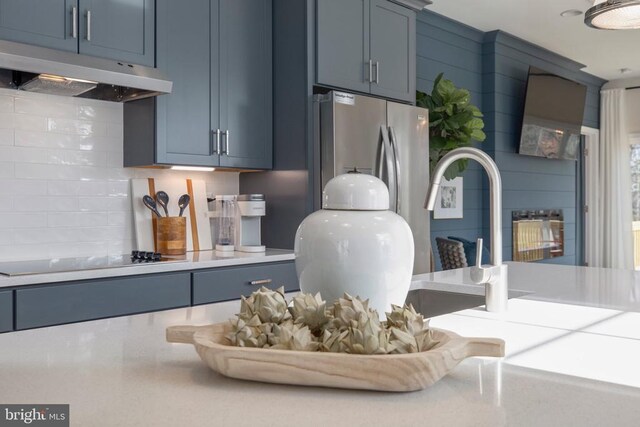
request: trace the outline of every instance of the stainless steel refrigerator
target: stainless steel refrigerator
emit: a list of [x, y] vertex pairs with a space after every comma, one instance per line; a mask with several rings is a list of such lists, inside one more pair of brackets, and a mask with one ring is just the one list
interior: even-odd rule
[[415, 245], [414, 274], [430, 272], [430, 237], [429, 212], [423, 207], [429, 182], [428, 110], [420, 108], [361, 95], [334, 91], [315, 96], [316, 132], [316, 147], [320, 161], [320, 177], [315, 181], [321, 183], [322, 188], [317, 188], [315, 193], [320, 194], [326, 183], [333, 177], [353, 170], [374, 175], [382, 179], [388, 185], [390, 196], [390, 209], [403, 216], [412, 229]]

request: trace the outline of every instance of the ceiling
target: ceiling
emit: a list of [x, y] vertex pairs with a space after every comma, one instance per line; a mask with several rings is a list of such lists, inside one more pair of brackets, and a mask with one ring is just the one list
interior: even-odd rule
[[[584, 12], [593, 4], [593, 0], [434, 0], [434, 4], [426, 8], [430, 10], [483, 31], [502, 30], [578, 62], [586, 65], [584, 71], [608, 80], [633, 77], [640, 77], [640, 55], [638, 51], [640, 44], [640, 30], [622, 30], [614, 31], [598, 30], [587, 27], [584, 23], [584, 14], [572, 17], [560, 17], [561, 12], [571, 9], [577, 9]], [[620, 71], [623, 67], [632, 70], [623, 74]]]

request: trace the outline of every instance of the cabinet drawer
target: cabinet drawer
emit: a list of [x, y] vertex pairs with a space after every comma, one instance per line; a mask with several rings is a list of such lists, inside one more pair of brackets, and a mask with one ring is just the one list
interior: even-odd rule
[[193, 305], [210, 303], [228, 300], [238, 299], [242, 295], [248, 295], [262, 286], [274, 289], [284, 286], [286, 291], [294, 291], [299, 289], [294, 262], [285, 262], [283, 263], [263, 264], [259, 265], [217, 269], [193, 273]]
[[16, 330], [103, 318], [159, 310], [189, 306], [190, 302], [190, 273], [150, 275], [77, 282], [61, 285], [50, 285], [16, 290]]
[[0, 333], [9, 331], [13, 330], [13, 300], [12, 291], [4, 291], [0, 293]]

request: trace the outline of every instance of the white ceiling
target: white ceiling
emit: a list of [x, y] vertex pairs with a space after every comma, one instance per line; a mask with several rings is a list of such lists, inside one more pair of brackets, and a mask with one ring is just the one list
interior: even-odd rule
[[[640, 77], [640, 30], [622, 30], [614, 31], [598, 30], [587, 27], [584, 23], [584, 15], [562, 18], [560, 12], [570, 9], [577, 9], [584, 12], [593, 4], [593, 0], [434, 0], [434, 4], [426, 8], [435, 12], [483, 31], [502, 30], [564, 56], [586, 65], [585, 71], [608, 80], [633, 77]], [[624, 75], [620, 73], [621, 68], [627, 68], [632, 70]]]

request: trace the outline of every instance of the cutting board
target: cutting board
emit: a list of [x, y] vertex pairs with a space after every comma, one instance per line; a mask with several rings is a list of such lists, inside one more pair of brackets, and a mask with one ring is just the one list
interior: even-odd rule
[[167, 342], [193, 344], [200, 358], [213, 370], [226, 376], [239, 379], [284, 384], [400, 392], [420, 390], [430, 386], [446, 375], [461, 361], [471, 356], [504, 357], [504, 340], [492, 338], [464, 338], [448, 330], [432, 329], [435, 338], [440, 343], [431, 350], [418, 353], [379, 355], [368, 355], [238, 347], [230, 345], [226, 335], [232, 330], [229, 322], [204, 326], [174, 326], [166, 329]]
[[[170, 198], [168, 208], [170, 216], [177, 216], [180, 210], [177, 203], [180, 196], [188, 193], [191, 197], [190, 205], [183, 213], [187, 220], [187, 251], [212, 250], [210, 220], [207, 215], [208, 208], [205, 182], [200, 180], [180, 179], [131, 179], [132, 197], [136, 246], [137, 250], [156, 251], [155, 240], [155, 215], [143, 204], [142, 199], [144, 195], [149, 195], [155, 198], [155, 193], [162, 190], [166, 192]], [[164, 211], [158, 204], [158, 209], [164, 216]]]

